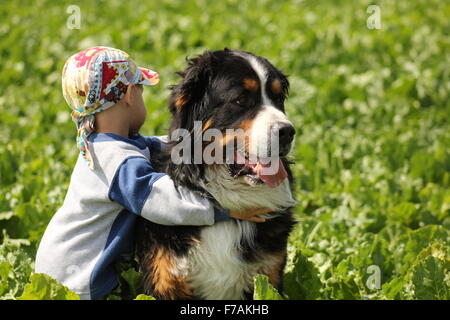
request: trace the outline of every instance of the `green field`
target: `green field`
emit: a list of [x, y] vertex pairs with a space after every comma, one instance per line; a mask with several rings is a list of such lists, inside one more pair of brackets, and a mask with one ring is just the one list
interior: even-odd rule
[[[19, 1], [5, 0], [0, 7], [0, 299], [29, 298], [74, 298], [63, 288], [37, 275], [29, 285], [36, 248], [49, 220], [63, 202], [77, 154], [75, 143], [75, 126], [70, 119], [70, 110], [62, 97], [60, 76], [65, 59], [74, 53], [90, 46], [101, 45], [124, 49], [140, 64], [159, 71], [161, 78], [160, 86], [145, 89], [144, 96], [150, 115], [142, 131], [144, 135], [164, 134], [170, 122], [166, 105], [169, 85], [179, 81], [174, 72], [184, 69], [186, 56], [192, 57], [208, 49], [234, 48], [249, 51], [265, 57], [290, 76], [291, 88], [286, 110], [298, 133], [293, 157], [298, 205], [295, 212], [299, 222], [290, 239], [288, 264], [285, 275], [286, 294], [291, 299], [450, 299], [450, 2], [441, 0], [415, 1], [284, 1], [278, 0], [168, 1], [96, 1]], [[123, 271], [123, 291], [114, 295], [130, 298], [140, 290], [135, 289], [136, 275], [131, 271]], [[366, 27], [367, 6], [377, 4], [381, 10], [381, 30]], [[81, 8], [81, 29], [68, 29], [66, 8], [74, 3]], [[277, 296], [259, 292], [255, 298], [273, 298]], [[258, 288], [264, 288], [264, 279], [257, 278]]]

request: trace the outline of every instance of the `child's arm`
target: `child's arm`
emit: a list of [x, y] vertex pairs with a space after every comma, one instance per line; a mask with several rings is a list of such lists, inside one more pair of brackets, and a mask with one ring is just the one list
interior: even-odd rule
[[141, 157], [132, 157], [127, 159], [121, 164], [111, 185], [109, 193], [110, 199], [119, 203], [129, 211], [155, 223], [166, 225], [210, 225], [217, 221], [225, 220], [229, 219], [229, 213], [222, 209], [214, 207], [210, 201], [183, 188], [176, 189], [173, 181], [166, 174], [155, 172], [148, 159]]
[[130, 157], [123, 162], [118, 169], [110, 187], [109, 194], [110, 199], [119, 203], [131, 212], [141, 216], [146, 219], [159, 224], [166, 225], [211, 225], [216, 222], [230, 219], [230, 217], [240, 219], [244, 219], [257, 222], [263, 222], [265, 219], [255, 216], [267, 212], [269, 210], [247, 210], [239, 212], [233, 212], [229, 213], [227, 210], [215, 207], [211, 202], [197, 194], [183, 187], [175, 188], [174, 182], [166, 174], [155, 172], [149, 161], [145, 158], [141, 157]]

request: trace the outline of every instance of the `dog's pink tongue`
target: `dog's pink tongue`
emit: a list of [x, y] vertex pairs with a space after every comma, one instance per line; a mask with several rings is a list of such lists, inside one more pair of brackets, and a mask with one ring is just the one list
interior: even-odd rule
[[268, 162], [266, 165], [262, 162], [258, 161], [255, 167], [252, 168], [253, 170], [264, 183], [270, 187], [274, 188], [281, 184], [287, 177], [287, 173], [281, 160], [277, 159], [272, 161], [278, 161], [278, 165], [277, 163]]
[[237, 151], [237, 162], [243, 164], [247, 167], [251, 169], [268, 187], [274, 188], [281, 184], [287, 177], [287, 173], [284, 166], [282, 161], [279, 158], [268, 161], [262, 161], [259, 159], [253, 162], [243, 156]]

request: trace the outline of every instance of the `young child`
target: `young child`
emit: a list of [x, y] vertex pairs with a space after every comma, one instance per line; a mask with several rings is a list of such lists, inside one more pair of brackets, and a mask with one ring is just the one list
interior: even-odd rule
[[138, 215], [155, 223], [166, 225], [211, 225], [219, 221], [235, 218], [263, 222], [263, 218], [256, 216], [269, 210], [230, 212], [213, 206], [211, 202], [183, 188], [175, 188], [173, 181], [165, 174], [155, 172], [150, 162], [150, 152], [158, 149], [160, 143], [156, 137], [142, 137], [138, 132], [146, 119], [146, 107], [142, 98], [143, 85], [156, 85], [159, 80], [158, 74], [148, 69], [140, 68], [121, 50], [105, 47], [94, 47], [80, 52], [69, 58], [64, 66], [62, 78], [63, 93], [66, 101], [73, 110], [72, 117], [77, 126], [77, 143], [80, 153], [71, 177], [70, 184], [63, 205], [52, 218], [39, 245], [35, 265], [35, 272], [48, 274], [79, 294], [82, 299], [96, 299], [104, 297], [118, 284], [114, 264], [133, 251], [134, 239], [134, 225]]

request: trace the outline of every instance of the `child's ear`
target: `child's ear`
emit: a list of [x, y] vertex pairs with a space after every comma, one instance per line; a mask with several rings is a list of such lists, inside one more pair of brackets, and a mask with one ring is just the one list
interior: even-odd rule
[[136, 89], [134, 84], [130, 84], [129, 86], [128, 84], [127, 90], [123, 99], [124, 99], [124, 102], [129, 106], [131, 106], [133, 102], [133, 90], [137, 90]]

